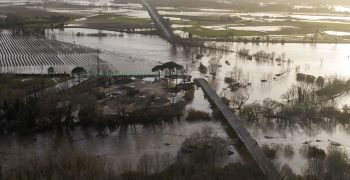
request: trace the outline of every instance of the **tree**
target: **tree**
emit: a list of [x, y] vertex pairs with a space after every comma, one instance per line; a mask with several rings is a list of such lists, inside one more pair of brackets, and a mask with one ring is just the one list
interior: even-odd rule
[[162, 65], [158, 65], [152, 68], [152, 72], [157, 72], [158, 73], [158, 77], [160, 80], [160, 72], [164, 70]]
[[191, 63], [187, 64], [185, 66], [181, 71], [181, 73], [183, 77], [182, 76], [184, 83], [186, 80], [190, 80], [191, 75], [190, 75], [194, 68], [195, 68], [193, 64]]
[[51, 76], [56, 73], [55, 72], [55, 71], [53, 67], [49, 67], [48, 70], [47, 70], [49, 75]]
[[211, 58], [209, 61], [209, 67], [208, 65], [209, 73], [215, 78], [218, 72], [219, 68], [220, 59], [218, 58]]
[[241, 112], [243, 105], [248, 101], [250, 96], [248, 95], [250, 94], [239, 94], [241, 95], [234, 96], [232, 97], [233, 105], [234, 110], [236, 111], [236, 110]]
[[164, 63], [162, 66], [164, 70], [169, 70], [167, 71], [169, 75], [170, 76], [171, 76], [175, 73], [176, 76], [180, 70], [184, 69], [184, 67], [183, 66], [171, 61], [170, 62]]
[[278, 110], [281, 106], [281, 104], [275, 101], [270, 98], [268, 98], [263, 100], [263, 112], [265, 117], [269, 119], [273, 118]]
[[72, 76], [78, 76], [79, 82], [80, 84], [80, 80], [82, 75], [86, 75], [87, 73], [87, 71], [82, 67], [75, 67], [72, 71], [72, 73], [71, 71]]
[[185, 68], [181, 65], [171, 61], [172, 62], [168, 62], [161, 65], [158, 65], [152, 68], [152, 72], [158, 72], [158, 76], [160, 76], [160, 71], [165, 71], [167, 75], [167, 76], [171, 78], [174, 74], [176, 75], [184, 69]]
[[208, 70], [208, 68], [201, 63], [200, 64], [199, 69], [197, 69], [201, 72], [200, 73], [206, 74]]
[[232, 71], [229, 72], [230, 76], [230, 77], [233, 81], [238, 82], [240, 81], [243, 73], [242, 69], [238, 67], [237, 63], [233, 68]]

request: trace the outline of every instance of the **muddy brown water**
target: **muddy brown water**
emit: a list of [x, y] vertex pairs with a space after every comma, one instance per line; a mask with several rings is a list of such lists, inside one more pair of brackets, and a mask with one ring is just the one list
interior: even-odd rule
[[[157, 63], [172, 60], [182, 64], [187, 64], [192, 61], [197, 67], [201, 61], [206, 66], [210, 58], [219, 58], [222, 66], [216, 78], [200, 74], [195, 68], [191, 73], [193, 77], [202, 77], [206, 78], [219, 95], [230, 97], [234, 95], [227, 88], [224, 79], [236, 64], [242, 71], [242, 78], [252, 83], [251, 87], [237, 92], [249, 94], [249, 102], [260, 101], [266, 98], [280, 100], [281, 95], [285, 92], [294, 84], [300, 84], [296, 79], [296, 72], [307, 73], [316, 76], [350, 78], [350, 63], [349, 54], [350, 44], [318, 44], [314, 45], [306, 44], [271, 44], [217, 43], [217, 45], [224, 45], [235, 51], [241, 48], [249, 49], [252, 54], [262, 49], [268, 52], [274, 51], [277, 55], [285, 53], [286, 59], [291, 59], [291, 63], [268, 63], [251, 61], [238, 57], [235, 53], [201, 52], [204, 56], [201, 60], [195, 60], [183, 52], [180, 48], [175, 51], [167, 42], [156, 36], [149, 36], [125, 33], [121, 36], [96, 37], [86, 36], [74, 36], [78, 32], [98, 32], [97, 30], [72, 28], [62, 31], [58, 30], [47, 32], [47, 36], [60, 41], [79, 44], [93, 48], [99, 47], [103, 50], [144, 62]], [[110, 157], [116, 162], [127, 160], [135, 164], [144, 153], [158, 151], [163, 152], [168, 151], [175, 155], [185, 137], [204, 126], [212, 127], [222, 136], [228, 138], [220, 121], [199, 121], [190, 123], [183, 119], [182, 120], [153, 127], [139, 126], [133, 129], [111, 131], [110, 136], [105, 138], [97, 137], [94, 129], [77, 129], [68, 133], [62, 133], [50, 132], [23, 137], [19, 137], [15, 135], [8, 135], [0, 137], [0, 151], [3, 158], [11, 161], [15, 158], [26, 157], [42, 153], [49, 149], [59, 150], [66, 148], [77, 149], [90, 154]], [[256, 123], [250, 124], [244, 122], [252, 135], [260, 144], [291, 144], [295, 149], [295, 154], [291, 159], [280, 155], [277, 160], [283, 164], [288, 163], [296, 173], [301, 173], [307, 161], [299, 151], [306, 141], [325, 150], [332, 141], [340, 143], [350, 153], [349, 128], [341, 125], [329, 126], [322, 124], [316, 125], [311, 128], [307, 128], [303, 126], [284, 127], [274, 123]], [[203, 93], [198, 89], [194, 100], [187, 109], [191, 107], [200, 110], [211, 112], [209, 104], [204, 98]], [[350, 96], [346, 95], [334, 100], [339, 106], [350, 103]], [[233, 155], [232, 160], [240, 160], [239, 155]], [[283, 76], [273, 79], [275, 75], [283, 72]], [[262, 84], [263, 79], [268, 81]]]

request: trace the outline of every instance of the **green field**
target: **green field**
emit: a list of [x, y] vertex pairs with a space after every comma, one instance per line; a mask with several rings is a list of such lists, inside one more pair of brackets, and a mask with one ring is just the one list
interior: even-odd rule
[[[319, 41], [326, 42], [349, 42], [350, 38], [349, 36], [337, 37], [324, 34], [323, 31], [335, 31], [350, 32], [350, 23], [320, 22], [304, 21], [290, 18], [285, 20], [277, 21], [270, 21], [262, 19], [261, 21], [253, 20], [245, 20], [239, 17], [219, 16], [185, 16], [175, 15], [171, 16], [167, 15], [167, 17], [181, 18], [185, 21], [177, 20], [171, 21], [172, 24], [181, 25], [191, 25], [191, 27], [176, 27], [175, 30], [180, 30], [188, 33], [192, 33], [194, 36], [202, 38], [220, 38], [233, 37], [256, 36], [262, 37], [271, 36], [285, 36], [284, 39], [288, 41], [290, 39], [298, 40], [294, 38], [299, 38], [299, 42], [309, 38], [315, 38]], [[229, 29], [226, 27], [244, 27], [246, 26], [250, 27], [255, 26], [258, 28], [260, 26], [289, 26], [289, 28], [283, 28], [277, 31], [260, 31], [238, 30]], [[220, 26], [220, 29], [210, 28], [203, 26]]]
[[141, 18], [137, 18], [133, 17], [120, 15], [110, 14], [104, 13], [106, 14], [100, 14], [96, 16], [89, 17], [85, 20], [76, 22], [70, 22], [72, 23], [83, 24], [84, 27], [94, 28], [101, 29], [112, 30], [133, 29], [137, 29], [152, 28], [151, 21], [150, 19]]

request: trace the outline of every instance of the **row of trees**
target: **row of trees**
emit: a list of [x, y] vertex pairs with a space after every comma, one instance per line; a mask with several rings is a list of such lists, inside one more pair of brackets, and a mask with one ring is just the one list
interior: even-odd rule
[[166, 76], [171, 77], [175, 75], [176, 77], [184, 68], [183, 66], [171, 61], [172, 62], [163, 63], [165, 64], [158, 65], [152, 68], [152, 72], [157, 72], [158, 74], [159, 80], [161, 77], [161, 72], [164, 72]]
[[40, 35], [44, 34], [44, 29], [49, 27], [50, 28], [62, 28], [64, 27], [64, 23], [70, 20], [70, 17], [60, 15], [56, 15], [45, 17], [25, 17], [13, 13], [9, 13], [6, 17], [0, 18], [0, 28], [12, 29], [14, 33], [21, 34], [35, 34]]

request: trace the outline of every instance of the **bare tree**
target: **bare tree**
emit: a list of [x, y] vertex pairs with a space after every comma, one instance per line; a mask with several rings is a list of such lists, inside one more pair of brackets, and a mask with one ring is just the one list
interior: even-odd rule
[[276, 112], [280, 106], [281, 105], [277, 102], [269, 98], [266, 99], [265, 98], [263, 102], [264, 116], [269, 119], [273, 117], [274, 115], [275, 117]]
[[237, 63], [236, 63], [232, 70], [232, 71], [229, 72], [230, 76], [231, 79], [237, 82], [239, 82], [241, 79], [243, 72], [242, 68], [239, 67]]
[[293, 101], [297, 99], [298, 89], [298, 87], [294, 85], [286, 92], [287, 93], [282, 94], [281, 98], [287, 101], [288, 103]]
[[250, 95], [246, 93], [242, 94], [244, 93], [240, 93], [236, 94], [232, 97], [233, 107], [235, 111], [241, 111], [244, 104], [248, 101], [250, 96], [248, 96]]
[[188, 65], [187, 63], [181, 71], [180, 69], [180, 72], [183, 77], [183, 81], [186, 81], [187, 78], [191, 76], [190, 75], [193, 71], [195, 68], [194, 64], [190, 63], [188, 63]]
[[208, 69], [210, 74], [215, 78], [219, 70], [220, 59], [216, 57], [212, 57], [209, 61], [209, 64]]

